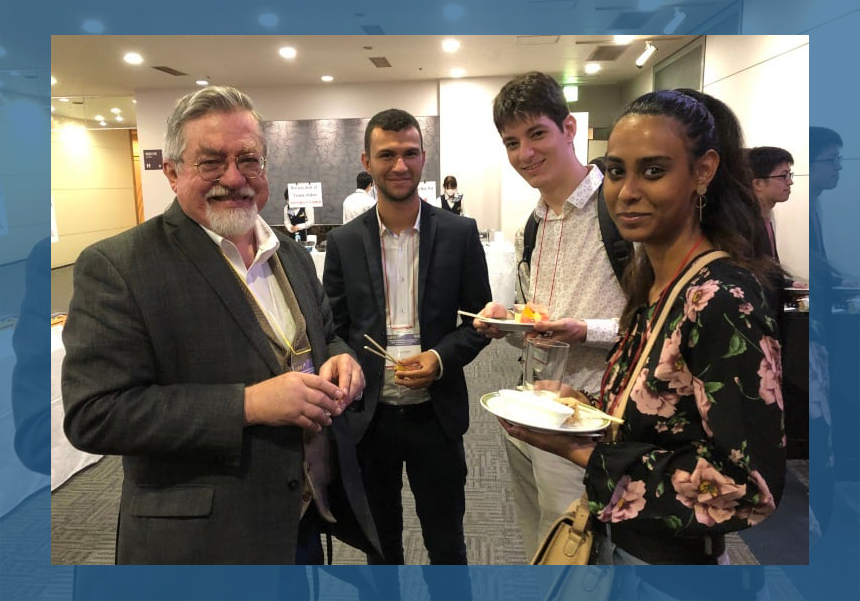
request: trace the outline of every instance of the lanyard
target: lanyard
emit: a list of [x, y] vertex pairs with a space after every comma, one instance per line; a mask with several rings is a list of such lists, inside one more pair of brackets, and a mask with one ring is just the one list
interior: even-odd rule
[[384, 234], [381, 240], [381, 248], [385, 291], [386, 299], [386, 316], [387, 326], [390, 330], [401, 329], [414, 329], [417, 303], [417, 277], [415, 277], [415, 261], [417, 254], [417, 235], [413, 232], [410, 237], [410, 254], [408, 262], [408, 268], [412, 282], [410, 316], [409, 323], [404, 325], [395, 325], [392, 320], [391, 303], [391, 288], [387, 268], [387, 262], [385, 254], [385, 241]]
[[[276, 334], [293, 355], [299, 355], [307, 353], [311, 351], [310, 345], [307, 349], [297, 351], [293, 346], [283, 330], [278, 320], [259, 300], [254, 292], [248, 285], [244, 277], [230, 260], [219, 246], [222, 255], [233, 270], [238, 279], [249, 293], [251, 297], [255, 302], [260, 310], [264, 315]], [[266, 277], [267, 286], [271, 292], [271, 281]], [[269, 277], [275, 278], [274, 272]]]

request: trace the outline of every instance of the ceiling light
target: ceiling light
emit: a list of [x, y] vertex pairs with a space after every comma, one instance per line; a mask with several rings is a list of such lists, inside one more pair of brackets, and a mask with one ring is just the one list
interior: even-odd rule
[[584, 70], [586, 74], [595, 74], [602, 69], [601, 64], [593, 62], [586, 64]]
[[105, 126], [108, 124], [103, 120], [99, 122], [99, 125], [104, 127]]
[[121, 122], [123, 121], [123, 117], [121, 115], [117, 115], [115, 118], [115, 119], [117, 122]]
[[52, 104], [51, 107], [51, 111], [52, 113], [55, 112], [56, 109], [55, 108]]
[[104, 117], [101, 115], [99, 114], [94, 116], [94, 120], [99, 121], [104, 121]]
[[123, 59], [126, 63], [134, 65], [140, 65], [143, 61], [143, 57], [139, 54], [135, 52], [129, 52], [124, 55]]
[[121, 109], [115, 107], [110, 109], [110, 112], [117, 114], [121, 113]]
[[668, 24], [664, 27], [663, 33], [668, 35], [674, 33], [680, 25], [686, 18], [687, 14], [679, 9], [680, 8], [675, 7], [674, 11], [674, 15]]
[[636, 37], [635, 35], [613, 35], [613, 43], [620, 45], [625, 45], [630, 43], [634, 41]]
[[465, 74], [465, 70], [461, 68], [454, 68], [450, 70], [450, 76], [453, 78], [461, 78], [466, 75]]
[[641, 55], [636, 59], [635, 64], [638, 68], [642, 68], [645, 63], [650, 59], [656, 50], [656, 47], [649, 42], [646, 42], [645, 48]]
[[51, 86], [56, 85], [57, 81], [55, 77], [53, 76], [51, 76]]
[[566, 102], [576, 102], [578, 99], [578, 86], [569, 84], [565, 84], [563, 87], [563, 92]]
[[209, 84], [209, 81], [206, 79], [199, 79], [194, 82], [198, 85], [203, 86], [205, 86]]
[[293, 59], [297, 56], [297, 52], [295, 48], [287, 46], [279, 48], [278, 52], [280, 56], [286, 59]]
[[63, 97], [61, 97], [57, 99], [59, 100], [57, 101], [62, 102], [69, 102], [69, 98]]
[[448, 52], [455, 52], [459, 49], [461, 45], [459, 41], [453, 38], [449, 38], [442, 41], [442, 47], [443, 51]]
[[324, 75], [320, 77], [323, 82], [332, 82], [334, 78], [333, 77], [333, 76], [328, 75]]

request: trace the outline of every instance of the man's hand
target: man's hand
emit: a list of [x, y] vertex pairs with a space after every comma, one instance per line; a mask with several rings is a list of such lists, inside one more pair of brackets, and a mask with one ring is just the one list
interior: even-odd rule
[[363, 372], [360, 366], [351, 355], [345, 353], [330, 357], [320, 368], [319, 376], [325, 380], [335, 383], [344, 394], [343, 401], [344, 406], [348, 406], [363, 392], [365, 385], [365, 380]]
[[412, 389], [426, 388], [434, 382], [439, 370], [439, 363], [436, 354], [430, 350], [402, 359], [399, 364], [395, 366], [395, 384], [402, 385]]
[[548, 321], [542, 321], [534, 324], [534, 333], [530, 332], [526, 334], [526, 338], [541, 335], [548, 339], [565, 342], [571, 345], [585, 343], [587, 335], [587, 326], [586, 322], [572, 318], [563, 318], [558, 320]]
[[344, 393], [336, 385], [317, 375], [298, 372], [289, 372], [245, 388], [245, 425], [263, 424], [275, 426], [284, 425], [294, 425], [318, 433], [322, 428], [331, 424], [331, 415], [340, 415], [345, 408]]
[[[479, 313], [480, 316], [496, 319], [513, 319], [513, 315], [501, 304], [493, 302], [489, 302], [485, 306]], [[506, 333], [500, 330], [495, 326], [484, 322], [476, 318], [473, 321], [473, 327], [480, 333], [490, 338], [499, 339], [504, 337]]]

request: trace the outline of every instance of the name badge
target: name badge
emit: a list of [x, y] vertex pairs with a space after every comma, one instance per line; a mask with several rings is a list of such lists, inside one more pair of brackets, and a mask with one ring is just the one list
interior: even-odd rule
[[[407, 357], [413, 356], [421, 352], [421, 347], [420, 334], [411, 329], [407, 330], [400, 329], [394, 330], [389, 328], [387, 336], [387, 352], [395, 358], [401, 360]], [[386, 360], [386, 367], [393, 367], [394, 364], [390, 361]]]

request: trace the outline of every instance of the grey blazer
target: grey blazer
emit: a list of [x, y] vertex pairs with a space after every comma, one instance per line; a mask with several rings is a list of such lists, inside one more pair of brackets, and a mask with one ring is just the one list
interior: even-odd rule
[[[244, 387], [283, 372], [231, 269], [207, 234], [174, 202], [163, 215], [83, 250], [75, 265], [73, 295], [63, 336], [66, 351], [62, 379], [66, 434], [74, 446], [93, 453], [122, 455], [124, 472], [117, 538], [117, 563], [175, 563], [288, 564], [294, 562], [303, 482], [302, 430], [297, 427], [243, 426]], [[316, 369], [331, 355], [350, 351], [335, 334], [330, 309], [306, 250], [282, 236], [278, 254], [305, 318]], [[342, 418], [335, 419], [331, 429], [341, 476], [331, 495], [332, 507], [349, 543], [364, 547], [378, 542], [361, 483], [352, 438]]]

